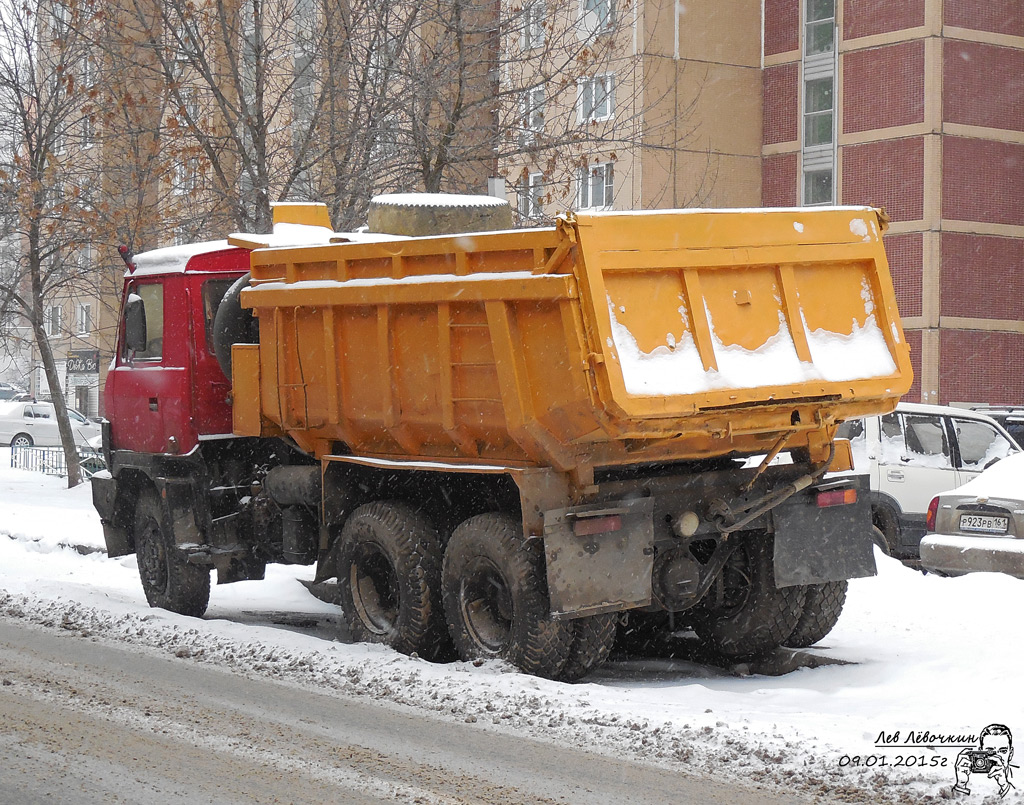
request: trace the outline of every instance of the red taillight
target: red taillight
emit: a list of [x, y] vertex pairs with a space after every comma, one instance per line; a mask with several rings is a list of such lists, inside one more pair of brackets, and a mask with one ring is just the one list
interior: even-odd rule
[[817, 497], [817, 506], [820, 508], [856, 503], [857, 499], [857, 490], [853, 488], [843, 489], [818, 492]]
[[622, 518], [618, 515], [605, 516], [577, 519], [573, 525], [573, 533], [577, 536], [585, 536], [621, 530], [622, 524]]
[[926, 517], [926, 530], [930, 532], [935, 532], [937, 512], [939, 505], [939, 498], [935, 497], [931, 501], [927, 510]]

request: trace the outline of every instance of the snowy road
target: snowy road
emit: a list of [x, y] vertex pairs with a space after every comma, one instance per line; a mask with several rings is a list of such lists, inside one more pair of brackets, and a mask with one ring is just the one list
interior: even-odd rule
[[[537, 745], [584, 748], [602, 755], [594, 773], [616, 760], [655, 762], [680, 781], [690, 775], [716, 784], [771, 787], [786, 801], [927, 803], [948, 800], [958, 748], [945, 738], [975, 736], [988, 723], [1004, 723], [1024, 742], [1024, 700], [1021, 684], [1023, 581], [988, 573], [952, 580], [923, 575], [880, 556], [878, 577], [852, 581], [847, 606], [837, 628], [793, 670], [757, 666], [718, 669], [692, 655], [670, 660], [614, 660], [576, 685], [527, 677], [498, 662], [433, 664], [379, 647], [348, 643], [337, 608], [312, 597], [301, 582], [313, 576], [310, 568], [269, 566], [266, 580], [214, 587], [207, 617], [198, 621], [147, 608], [133, 556], [110, 560], [101, 552], [102, 534], [86, 488], [66, 491], [59, 480], [8, 469], [8, 451], [0, 448], [0, 623], [20, 623], [76, 638], [74, 646], [117, 645], [172, 664], [183, 675], [191, 669], [227, 674], [240, 691], [266, 684], [301, 687], [324, 694], [323, 714], [335, 699], [445, 722], [456, 733], [509, 735], [525, 753]], [[27, 722], [74, 703], [86, 708], [89, 697], [67, 699], [66, 682], [46, 686], [44, 678], [27, 687], [51, 692], [13, 697]], [[165, 705], [169, 726], [233, 747], [227, 727], [194, 722]], [[451, 769], [487, 783], [464, 801], [486, 803], [487, 785], [515, 787], [528, 782]], [[991, 781], [973, 778], [965, 805], [984, 802], [994, 793]], [[266, 758], [287, 757], [287, 737], [262, 735], [256, 727], [249, 732], [271, 741]], [[5, 738], [0, 755], [20, 760], [29, 773], [37, 766]], [[1023, 802], [1024, 776], [1018, 771], [1016, 787], [1001, 803]], [[336, 727], [317, 710], [310, 716], [321, 732]], [[154, 723], [136, 714], [141, 736], [154, 735]], [[431, 796], [457, 797], [456, 790], [426, 788]], [[413, 776], [396, 780], [414, 789], [424, 785]], [[615, 802], [595, 789], [594, 802]], [[364, 791], [371, 799], [382, 794], [372, 787]], [[60, 680], [59, 665], [46, 673]], [[6, 701], [12, 686], [0, 686]]]
[[600, 803], [665, 805], [691, 802], [778, 805], [795, 801], [735, 784], [724, 784], [652, 765], [601, 756], [426, 714], [419, 710], [324, 693], [282, 681], [252, 679], [156, 653], [91, 639], [78, 633], [0, 622], [0, 801], [13, 804], [40, 801], [87, 805], [105, 803], [283, 802], [410, 803], [445, 805], [452, 803]]

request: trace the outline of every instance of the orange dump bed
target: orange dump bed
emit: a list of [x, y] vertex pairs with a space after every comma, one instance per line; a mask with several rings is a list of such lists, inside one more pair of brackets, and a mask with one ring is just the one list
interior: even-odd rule
[[553, 228], [252, 251], [252, 284], [241, 299], [260, 319], [260, 344], [233, 347], [235, 432], [245, 436], [285, 432], [317, 456], [344, 450], [364, 456], [512, 466], [550, 466], [560, 470], [765, 452], [785, 436], [787, 448], [808, 447], [814, 457], [826, 455], [838, 420], [892, 409], [913, 378], [875, 210], [868, 208], [582, 214]]

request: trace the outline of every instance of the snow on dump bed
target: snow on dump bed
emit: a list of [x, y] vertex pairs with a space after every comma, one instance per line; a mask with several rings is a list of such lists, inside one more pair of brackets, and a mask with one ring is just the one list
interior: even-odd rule
[[508, 206], [508, 201], [496, 197], [483, 195], [466, 195], [439, 193], [406, 193], [402, 194], [386, 194], [373, 197], [370, 203], [385, 204], [400, 206], [462, 207], [499, 206]]
[[608, 296], [613, 336], [609, 344], [617, 349], [626, 390], [629, 394], [667, 396], [693, 394], [722, 389], [742, 389], [816, 381], [837, 382], [893, 375], [896, 365], [874, 316], [870, 292], [865, 281], [863, 288], [867, 317], [862, 328], [855, 320], [849, 336], [820, 329], [810, 331], [802, 315], [802, 323], [812, 358], [810, 364], [799, 359], [784, 314], [779, 310], [779, 330], [756, 350], [723, 343], [716, 334], [713, 317], [705, 304], [705, 311], [711, 332], [718, 371], [706, 371], [690, 330], [685, 308], [679, 309], [682, 321], [682, 334], [666, 333], [666, 344], [648, 352], [642, 351], [632, 333], [616, 319], [614, 301]]

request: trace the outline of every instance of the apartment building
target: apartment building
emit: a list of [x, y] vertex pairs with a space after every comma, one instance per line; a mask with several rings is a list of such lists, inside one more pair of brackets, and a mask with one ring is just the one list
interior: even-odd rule
[[1018, 0], [906, 0], [897, 4], [878, 0], [765, 0], [763, 205], [794, 205], [827, 203], [884, 205], [894, 221], [885, 240], [917, 377], [908, 399], [938, 403], [960, 401], [1017, 404], [1024, 402], [1024, 152], [1024, 5]]
[[[478, 107], [464, 127], [468, 169], [450, 171], [440, 189], [485, 192], [487, 175], [502, 177], [523, 224], [538, 224], [569, 210], [784, 206], [839, 203], [884, 205], [892, 218], [887, 247], [917, 377], [909, 399], [931, 402], [967, 401], [1018, 404], [1024, 401], [1024, 203], [1018, 190], [1024, 178], [1024, 7], [1019, 0], [739, 0], [590, 0], [483, 3], [467, 0], [474, 8], [471, 93]], [[206, 233], [210, 219], [186, 208], [201, 200], [213, 174], [195, 143], [161, 151], [180, 163], [158, 171], [160, 185], [147, 197], [156, 224], [145, 248], [196, 237], [189, 220]], [[368, 123], [365, 164], [382, 175], [415, 126], [415, 106], [388, 101], [383, 118]], [[279, 90], [296, 96], [268, 121], [275, 137], [291, 137], [325, 81], [315, 64]], [[358, 59], [370, 65], [365, 75], [407, 100], [419, 75], [391, 73], [398, 52], [389, 26], [384, 37], [365, 44]], [[75, 367], [93, 367], [77, 330], [82, 316], [103, 317], [117, 299], [71, 301], [52, 314]], [[160, 116], [184, 126], [189, 116], [218, 121], [206, 111], [210, 96], [201, 91], [170, 98]], [[451, 108], [438, 101], [425, 115], [432, 127], [443, 127]], [[348, 185], [381, 182], [380, 189], [416, 189], [388, 185], [400, 172], [378, 180], [366, 171]], [[329, 201], [310, 173], [295, 188]], [[94, 385], [99, 387], [111, 345], [100, 345]], [[490, 12], [502, 33], [497, 46], [484, 25]], [[443, 25], [408, 51], [439, 43]], [[355, 164], [347, 151], [329, 179]], [[430, 65], [443, 78], [443, 47]], [[121, 145], [104, 157], [114, 173]], [[316, 13], [312, 3], [295, 4], [304, 17]], [[481, 147], [481, 132], [490, 132], [491, 146]], [[378, 37], [367, 16], [367, 36]], [[296, 65], [308, 55], [298, 47]]]
[[[964, 401], [1006, 404], [1024, 402], [1024, 187], [1024, 5], [1018, 0], [702, 0], [679, 4], [646, 0], [616, 9], [610, 0], [582, 0], [561, 10], [582, 25], [590, 10], [632, 15], [629, 25], [615, 27], [625, 73], [644, 76], [642, 85], [623, 85], [613, 63], [606, 73], [580, 79], [576, 94], [540, 98], [555, 115], [568, 106], [598, 126], [633, 126], [633, 133], [603, 151], [599, 142], [575, 153], [577, 175], [551, 179], [540, 165], [523, 158], [501, 166], [515, 188], [520, 211], [526, 219], [565, 209], [632, 209], [689, 206], [787, 206], [842, 204], [885, 206], [892, 220], [887, 247], [917, 377], [908, 399], [940, 403]], [[524, 126], [535, 138], [547, 121], [536, 98], [524, 102]]]
[[761, 88], [760, 3], [747, 0], [704, 0], [683, 4], [646, 0], [628, 4], [615, 0], [579, 0], [569, 3], [535, 1], [524, 6], [530, 24], [512, 27], [514, 41], [506, 43], [506, 59], [527, 65], [522, 70], [551, 75], [551, 66], [577, 46], [584, 55], [556, 81], [531, 87], [520, 71], [513, 77], [523, 89], [520, 108], [522, 151], [499, 160], [499, 172], [506, 178], [523, 221], [542, 221], [556, 213], [569, 210], [668, 208], [690, 206], [751, 206], [759, 203], [761, 178]]

